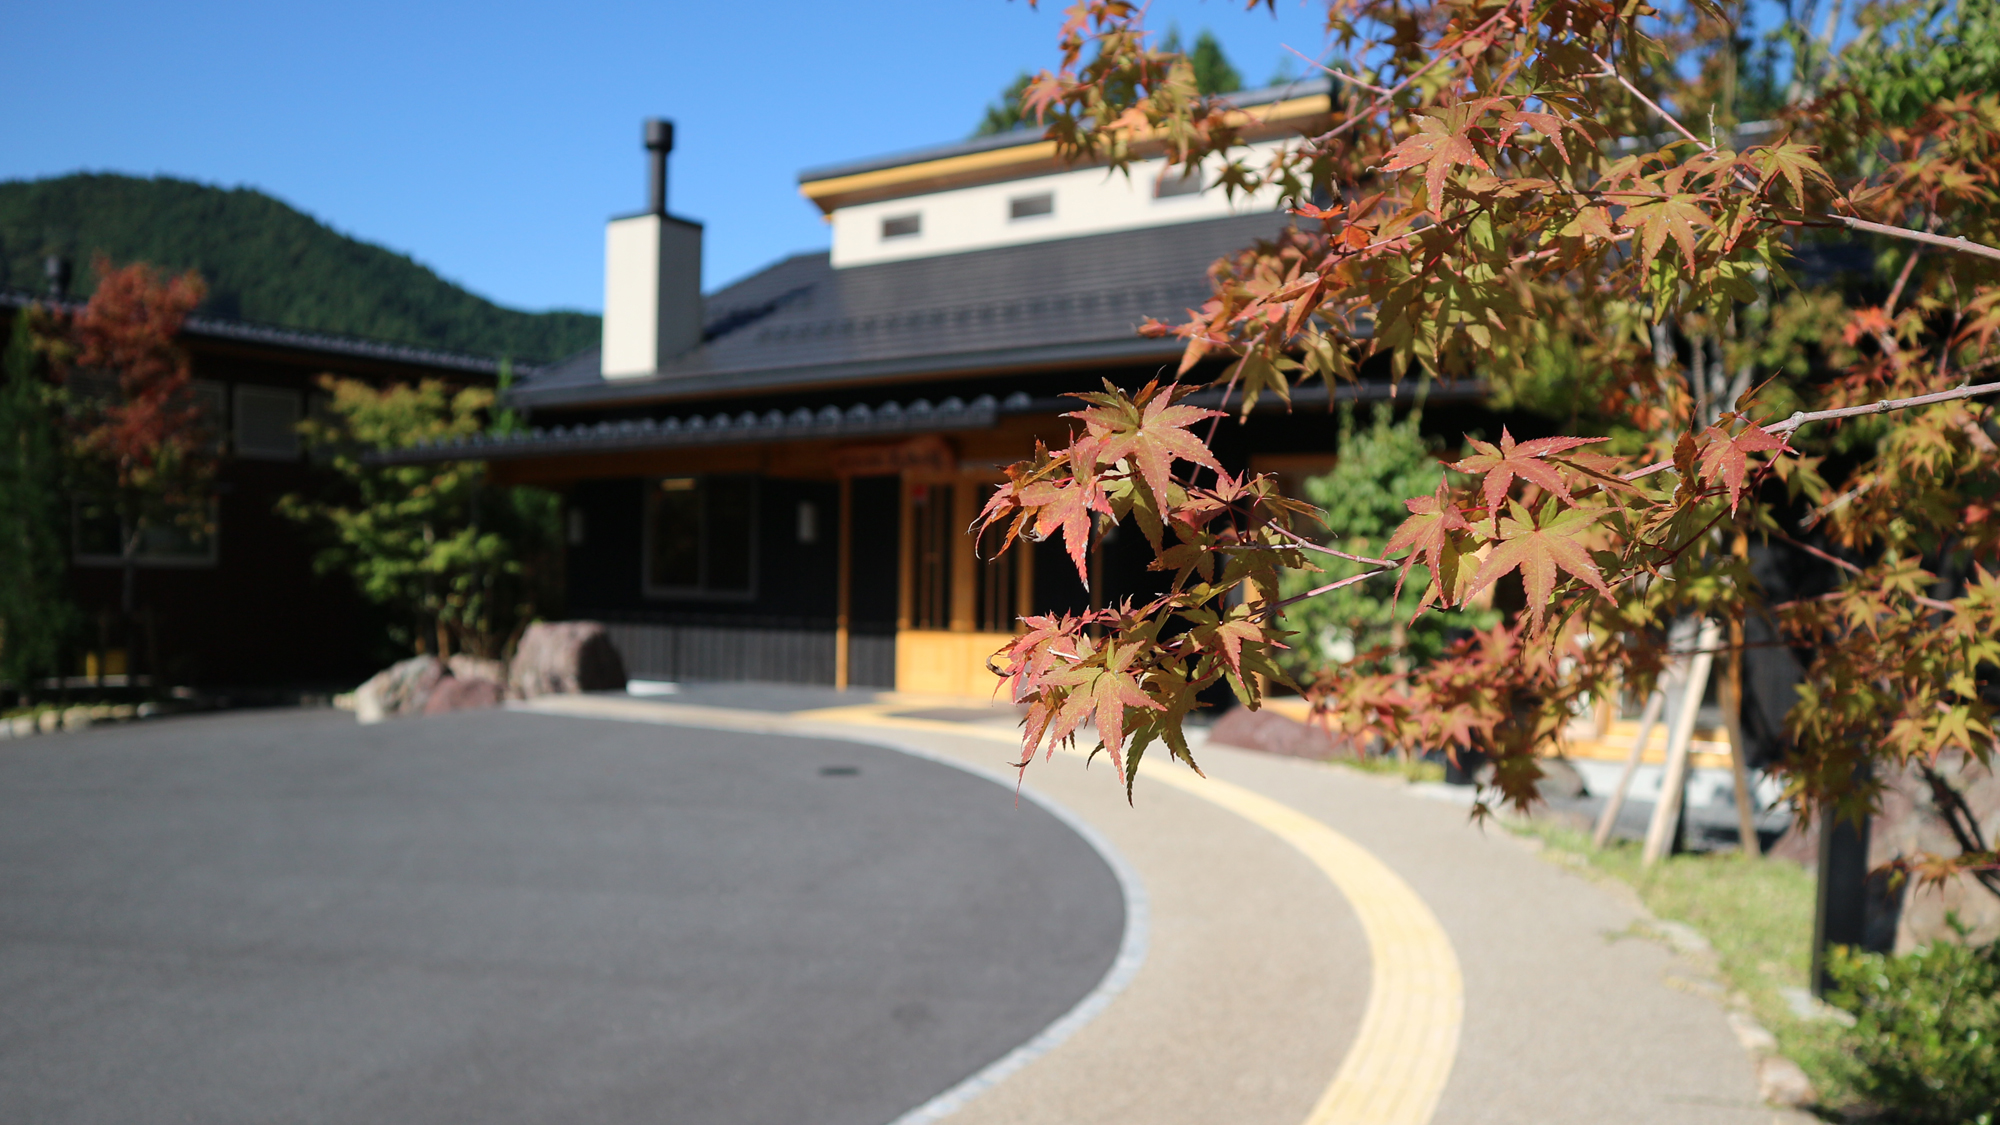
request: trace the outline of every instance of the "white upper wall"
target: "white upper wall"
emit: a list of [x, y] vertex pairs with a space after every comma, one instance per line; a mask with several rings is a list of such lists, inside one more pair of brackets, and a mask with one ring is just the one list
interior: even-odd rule
[[[840, 207], [831, 212], [833, 267], [840, 268], [1274, 210], [1280, 201], [1274, 188], [1230, 201], [1221, 189], [1210, 187], [1198, 194], [1156, 195], [1156, 186], [1162, 174], [1179, 178], [1163, 158], [1133, 163], [1130, 176], [1100, 168], [1072, 170]], [[1271, 141], [1236, 150], [1236, 158], [1258, 168], [1283, 141]], [[1015, 216], [1017, 201], [1029, 201], [1047, 195], [1048, 211]], [[1215, 156], [1204, 169], [1204, 184], [1211, 184], [1226, 162]], [[916, 234], [898, 233], [915, 216]], [[1038, 211], [1034, 204], [1018, 210]]]

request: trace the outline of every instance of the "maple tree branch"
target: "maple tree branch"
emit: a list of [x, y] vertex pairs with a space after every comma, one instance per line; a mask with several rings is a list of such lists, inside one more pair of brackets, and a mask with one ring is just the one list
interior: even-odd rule
[[[1439, 64], [1459, 57], [1455, 51], [1438, 53], [1431, 60], [1385, 92], [1372, 104], [1327, 132], [1311, 139], [1310, 144], [1323, 145], [1384, 109], [1392, 106], [1394, 98]], [[1514, 6], [1510, 4], [1503, 7], [1487, 20], [1459, 39], [1460, 43], [1479, 36], [1508, 14]]]
[[1335, 556], [1352, 561], [1375, 566], [1390, 567], [1397, 565], [1393, 560], [1365, 557], [1346, 553], [1321, 545], [1301, 536], [1287, 528], [1273, 524], [1270, 529], [1291, 540], [1304, 549]]
[[1824, 219], [1854, 230], [1894, 237], [2000, 261], [2000, 249], [1973, 242], [1961, 236], [1951, 237], [1873, 222], [1836, 214], [1827, 214]]
[[1883, 307], [1885, 318], [1893, 320], [1895, 308], [1899, 302], [1904, 289], [1922, 252], [1913, 250], [1906, 261]]
[[1365, 572], [1329, 583], [1295, 596], [1270, 604], [1264, 608], [1262, 616], [1267, 620], [1283, 608], [1325, 593], [1383, 574], [1393, 572], [1393, 566]]
[[[1789, 434], [1810, 423], [1851, 417], [1884, 413], [2000, 392], [2000, 382], [1981, 384], [1968, 384], [1951, 390], [1900, 399], [1881, 400], [1868, 404], [1811, 412], [1799, 411], [1784, 420], [1761, 427], [1768, 433], [1779, 436]], [[1667, 459], [1623, 475], [1621, 479], [1628, 481], [1638, 480], [1673, 467], [1674, 461]]]
[[1390, 96], [1390, 91], [1363, 81], [1356, 77], [1334, 69], [1317, 60], [1306, 55], [1287, 44], [1283, 48], [1302, 60], [1326, 73], [1333, 78], [1384, 97]]
[[[1854, 230], [1898, 238], [2000, 261], [2000, 249], [1973, 242], [1961, 236], [1947, 237], [1924, 231], [1917, 231], [1842, 215], [1829, 213], [1817, 218]], [[1698, 146], [1706, 153], [1716, 152], [1714, 146], [1700, 139], [1656, 102], [1646, 95], [1601, 57], [1593, 54], [1593, 59], [1606, 68], [1601, 76], [1613, 78], [1622, 86], [1684, 137]], [[1759, 191], [1759, 187], [1739, 170], [1733, 172], [1738, 184], [1753, 192]]]

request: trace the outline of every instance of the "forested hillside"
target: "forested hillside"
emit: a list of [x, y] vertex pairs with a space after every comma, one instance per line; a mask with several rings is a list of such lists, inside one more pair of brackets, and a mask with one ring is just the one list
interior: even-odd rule
[[100, 251], [118, 264], [141, 259], [175, 270], [197, 268], [209, 286], [202, 314], [538, 362], [569, 354], [598, 341], [599, 317], [579, 312], [530, 313], [504, 308], [455, 285], [404, 255], [344, 235], [282, 202], [250, 188], [225, 189], [171, 178], [145, 179], [113, 174], [79, 174], [44, 180], [0, 182], [0, 286], [38, 292], [44, 287], [43, 258], [55, 252], [75, 263], [71, 292], [86, 297], [96, 285], [89, 263]]

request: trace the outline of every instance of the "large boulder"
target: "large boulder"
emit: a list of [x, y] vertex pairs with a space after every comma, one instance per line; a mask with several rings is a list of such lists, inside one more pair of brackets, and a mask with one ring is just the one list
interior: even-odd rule
[[451, 656], [447, 662], [451, 676], [461, 680], [484, 680], [504, 687], [507, 681], [507, 665], [500, 660], [478, 657], [460, 653]]
[[542, 695], [624, 690], [627, 682], [625, 666], [605, 627], [598, 622], [573, 621], [569, 622], [537, 622], [526, 629], [510, 666], [507, 690], [508, 698], [527, 699]]
[[1319, 726], [1299, 721], [1270, 709], [1253, 711], [1243, 707], [1236, 707], [1223, 714], [1209, 730], [1209, 739], [1214, 742], [1281, 755], [1320, 759], [1353, 755], [1348, 740], [1330, 734]]
[[451, 676], [440, 681], [429, 695], [422, 712], [427, 716], [467, 710], [485, 709], [499, 706], [504, 700], [504, 687], [497, 678], [478, 676]]
[[434, 656], [420, 655], [397, 663], [378, 673], [359, 687], [355, 694], [355, 709], [358, 720], [363, 723], [376, 723], [396, 714], [421, 713], [437, 685], [450, 676], [446, 665]]

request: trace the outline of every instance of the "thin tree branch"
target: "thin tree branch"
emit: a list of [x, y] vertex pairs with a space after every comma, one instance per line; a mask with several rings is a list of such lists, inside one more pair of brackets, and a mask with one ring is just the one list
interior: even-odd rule
[[[1382, 94], [1377, 101], [1327, 132], [1311, 139], [1309, 143], [1323, 145], [1386, 108], [1390, 108], [1395, 97], [1441, 63], [1459, 57], [1454, 50], [1437, 54], [1428, 62]], [[1457, 41], [1461, 43], [1468, 39], [1477, 38], [1511, 12], [1514, 5], [1510, 3]]]
[[[1903, 239], [2000, 261], [2000, 249], [1973, 242], [1963, 237], [1946, 237], [1923, 231], [1915, 231], [1837, 214], [1824, 214], [1816, 218], [1854, 230]], [[1716, 151], [1713, 145], [1703, 141], [1657, 103], [1642, 92], [1602, 57], [1593, 54], [1593, 59], [1606, 68], [1602, 76], [1612, 78], [1683, 136], [1707, 153]], [[1759, 186], [1739, 169], [1733, 173], [1738, 184], [1753, 192], [1759, 191]]]
[[2000, 261], [2000, 249], [1973, 242], [1961, 236], [1950, 237], [1883, 224], [1836, 214], [1822, 216], [1827, 220], [1854, 230], [1894, 237]]
[[1356, 77], [1334, 69], [1317, 60], [1305, 55], [1289, 45], [1284, 45], [1285, 49], [1310, 65], [1323, 71], [1330, 76], [1341, 81], [1383, 97], [1391, 96], [1389, 90], [1362, 81]]
[[[1787, 435], [1810, 423], [1852, 417], [1885, 413], [2000, 392], [2000, 382], [1981, 384], [1969, 384], [1946, 391], [1900, 399], [1881, 400], [1870, 404], [1812, 412], [1796, 412], [1785, 420], [1762, 427], [1766, 432], [1779, 436]], [[1622, 480], [1634, 481], [1671, 468], [1675, 464], [1670, 458], [1623, 475]]]
[[1304, 549], [1339, 557], [1347, 560], [1374, 566], [1393, 567], [1399, 564], [1391, 560], [1359, 556], [1339, 551], [1322, 545], [1300, 536], [1289, 529], [1273, 524], [1270, 529], [1291, 540]]
[[1264, 608], [1262, 615], [1267, 620], [1283, 608], [1325, 593], [1383, 574], [1392, 572], [1395, 568], [1389, 567], [1372, 571], [1368, 571], [1323, 585], [1307, 592], [1270, 604]]

